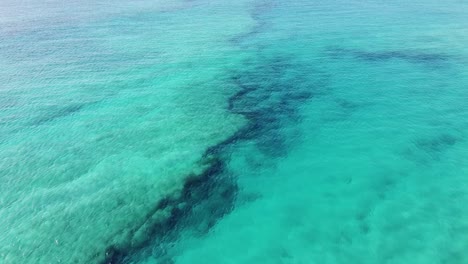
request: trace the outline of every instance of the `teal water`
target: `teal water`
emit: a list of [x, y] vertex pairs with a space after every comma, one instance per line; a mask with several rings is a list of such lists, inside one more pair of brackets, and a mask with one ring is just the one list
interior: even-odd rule
[[468, 263], [468, 162], [468, 4], [462, 1], [340, 1], [304, 0], [282, 1], [266, 0], [220, 1], [72, 1], [65, 4], [54, 0], [43, 2], [5, 0], [0, 5], [0, 263], [409, 263]]

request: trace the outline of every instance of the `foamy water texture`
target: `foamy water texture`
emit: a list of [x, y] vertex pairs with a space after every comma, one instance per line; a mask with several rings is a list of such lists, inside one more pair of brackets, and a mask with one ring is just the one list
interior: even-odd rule
[[259, 0], [225, 1], [126, 1], [5, 1], [0, 2], [0, 264], [78, 263], [149, 264], [188, 263], [377, 263], [468, 264], [468, 89], [468, 3], [452, 0], [385, 1]]

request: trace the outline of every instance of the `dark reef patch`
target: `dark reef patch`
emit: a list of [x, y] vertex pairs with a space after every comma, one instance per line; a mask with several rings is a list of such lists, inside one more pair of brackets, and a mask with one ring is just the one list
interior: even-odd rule
[[340, 48], [329, 48], [326, 52], [327, 55], [333, 58], [339, 59], [347, 57], [357, 59], [368, 62], [386, 62], [392, 60], [401, 60], [406, 61], [410, 63], [433, 67], [440, 67], [445, 65], [450, 62], [453, 58], [449, 55], [441, 53], [431, 53], [416, 51], [405, 50], [389, 51], [367, 51], [354, 49]]
[[[305, 64], [293, 56], [283, 55], [284, 47], [274, 47], [269, 43], [264, 45], [256, 43], [254, 49], [245, 49], [249, 56], [242, 67], [231, 72], [225, 79], [228, 87], [236, 87], [237, 91], [227, 100], [227, 110], [231, 113], [244, 116], [247, 120], [247, 124], [226, 140], [208, 149], [205, 154], [205, 159], [209, 161], [209, 168], [200, 176], [194, 177], [186, 183], [180, 196], [176, 198], [169, 198], [159, 203], [148, 215], [148, 220], [159, 210], [170, 210], [170, 217], [164, 221], [155, 223], [145, 230], [145, 236], [138, 245], [110, 246], [106, 254], [107, 258], [105, 264], [127, 263], [150, 256], [158, 259], [159, 263], [175, 263], [168, 251], [179, 238], [182, 230], [188, 231], [192, 234], [203, 236], [225, 215], [231, 211], [236, 203], [238, 192], [237, 179], [228, 166], [232, 154], [239, 142], [253, 145], [263, 155], [273, 158], [280, 158], [287, 154], [291, 146], [294, 124], [301, 121], [300, 106], [318, 94], [323, 86], [323, 75], [309, 64]], [[252, 16], [257, 22], [257, 26], [252, 31], [231, 40], [236, 45], [246, 47], [243, 42], [254, 37], [267, 27], [267, 20], [262, 17], [265, 12], [273, 7], [273, 1], [260, 1], [252, 12]], [[239, 197], [241, 204], [260, 198], [259, 194], [250, 194]]]
[[349, 112], [357, 110], [360, 106], [360, 105], [347, 99], [336, 99], [337, 104], [343, 109]]
[[249, 121], [248, 125], [241, 130], [234, 138], [236, 140], [247, 140], [254, 141], [258, 148], [265, 154], [272, 157], [283, 156], [287, 153], [287, 139], [283, 134], [282, 129], [285, 123], [298, 122], [301, 117], [298, 110], [300, 105], [313, 97], [314, 83], [313, 85], [302, 67], [293, 63], [291, 58], [281, 56], [270, 58], [261, 56], [262, 63], [244, 71], [236, 74], [232, 78], [232, 82], [241, 89], [231, 98], [228, 103], [229, 110], [234, 113], [244, 115]]
[[416, 141], [416, 145], [418, 148], [423, 150], [427, 152], [439, 152], [443, 151], [457, 143], [459, 139], [451, 134], [443, 133], [433, 138], [425, 139], [420, 139]]
[[[248, 120], [247, 124], [230, 137], [219, 144], [208, 149], [205, 154], [205, 158], [210, 161], [210, 167], [200, 176], [187, 181], [180, 196], [176, 199], [169, 198], [159, 203], [148, 215], [148, 219], [158, 211], [170, 208], [170, 217], [161, 223], [156, 223], [149, 228], [145, 230], [146, 236], [141, 245], [128, 245], [121, 247], [112, 246], [108, 249], [106, 264], [114, 263], [128, 263], [135, 259], [140, 259], [150, 255], [165, 263], [172, 263], [171, 257], [166, 250], [175, 242], [183, 229], [202, 236], [207, 233], [216, 222], [232, 210], [237, 199], [238, 188], [235, 175], [229, 169], [228, 164], [234, 147], [243, 141], [254, 145], [263, 155], [273, 158], [283, 157], [289, 150], [291, 143], [294, 139], [289, 138], [290, 132], [285, 133], [285, 127], [294, 128], [294, 123], [301, 121], [300, 106], [315, 96], [314, 91], [319, 90], [321, 83], [314, 70], [306, 65], [299, 63], [289, 56], [281, 56], [277, 54], [267, 55], [260, 53], [255, 53], [242, 70], [235, 71], [225, 80], [239, 89], [227, 102], [227, 108], [232, 113], [242, 115]], [[242, 203], [259, 198], [254, 195], [250, 197], [244, 197]]]
[[89, 105], [93, 103], [75, 103], [77, 104], [72, 104], [64, 106], [58, 106], [54, 108], [56, 109], [48, 108], [46, 112], [47, 114], [39, 117], [32, 121], [32, 125], [38, 126], [55, 120], [66, 116], [72, 115], [78, 112], [84, 108], [84, 107]]
[[409, 159], [420, 163], [427, 164], [431, 164], [435, 160], [439, 160], [443, 155], [447, 151], [461, 140], [461, 138], [453, 134], [449, 133], [442, 133], [432, 137], [416, 139], [414, 142], [413, 146], [407, 148], [402, 154]]
[[[169, 197], [159, 202], [148, 214], [147, 219], [151, 219], [156, 212], [160, 211], [169, 210], [169, 217], [163, 221], [158, 221], [150, 224], [146, 221], [141, 224], [140, 228], [135, 229], [134, 233], [140, 232], [144, 234], [144, 238], [135, 239], [128, 245], [110, 245], [106, 251], [106, 259], [101, 263], [106, 264], [126, 263], [132, 260], [136, 256], [151, 254], [159, 258], [164, 257], [164, 251], [155, 251], [149, 245], [156, 243], [160, 243], [164, 240], [174, 241], [177, 235], [177, 231], [187, 225], [198, 229], [201, 234], [206, 233], [216, 222], [221, 217], [232, 210], [237, 191], [237, 186], [231, 177], [225, 174], [224, 162], [219, 159], [207, 157], [207, 162], [210, 163], [208, 168], [204, 171], [202, 175], [190, 177], [185, 184], [181, 194], [176, 197]], [[193, 211], [202, 208], [200, 215]]]

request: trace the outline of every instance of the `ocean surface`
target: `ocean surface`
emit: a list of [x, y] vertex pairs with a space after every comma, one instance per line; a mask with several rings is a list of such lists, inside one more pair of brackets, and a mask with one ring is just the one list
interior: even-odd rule
[[0, 264], [41, 264], [60, 263], [87, 264], [271, 264], [468, 264], [468, 2], [460, 0], [345, 0], [151, 0], [77, 0], [65, 1], [1, 0], [0, 5]]

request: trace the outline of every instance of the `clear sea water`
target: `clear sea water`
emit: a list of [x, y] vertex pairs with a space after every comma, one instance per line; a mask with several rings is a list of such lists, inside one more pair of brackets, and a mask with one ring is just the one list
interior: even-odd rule
[[147, 264], [246, 263], [468, 264], [468, 34], [468, 2], [457, 0], [438, 1], [328, 0], [206, 0], [26, 1], [2, 0], [0, 10], [0, 264], [79, 263]]

